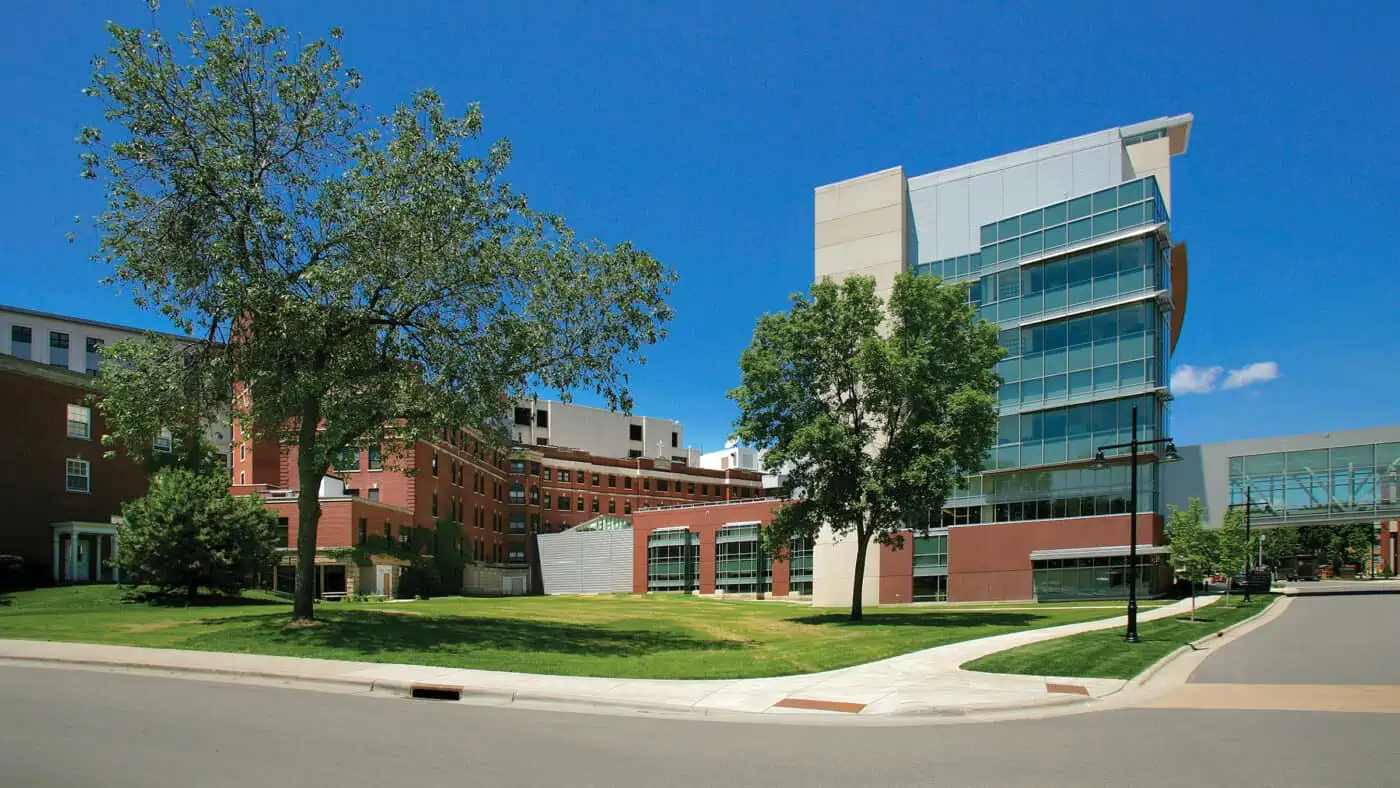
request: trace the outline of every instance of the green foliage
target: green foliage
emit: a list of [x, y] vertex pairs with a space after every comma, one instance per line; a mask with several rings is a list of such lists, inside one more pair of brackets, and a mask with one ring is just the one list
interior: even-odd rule
[[1195, 614], [1194, 600], [1197, 585], [1204, 582], [1216, 566], [1217, 540], [1216, 532], [1206, 528], [1204, 511], [1199, 499], [1192, 497], [1187, 509], [1183, 510], [1173, 505], [1169, 506], [1169, 515], [1165, 530], [1170, 554], [1170, 561], [1178, 577], [1190, 582], [1193, 602], [1192, 618]]
[[1239, 509], [1231, 509], [1226, 512], [1221, 529], [1216, 534], [1216, 560], [1215, 565], [1218, 571], [1226, 575], [1226, 595], [1228, 599], [1233, 577], [1244, 572], [1250, 553], [1251, 542], [1246, 538], [1245, 513]]
[[742, 384], [729, 393], [740, 407], [736, 437], [766, 451], [767, 466], [786, 468], [784, 492], [799, 501], [780, 510], [766, 534], [769, 550], [781, 555], [792, 537], [813, 537], [825, 523], [837, 533], [854, 535], [857, 551], [851, 616], [861, 618], [860, 590], [869, 541], [902, 547], [901, 530], [928, 522], [963, 476], [978, 472], [996, 434], [996, 395], [1000, 381], [993, 368], [1003, 354], [995, 327], [978, 319], [963, 285], [942, 285], [936, 279], [907, 273], [896, 278], [887, 313], [870, 277], [852, 277], [839, 284], [824, 280], [812, 286], [810, 296], [795, 295], [790, 311], [761, 317], [750, 346], [741, 357]]
[[1373, 525], [1369, 523], [1357, 523], [1346, 525], [1324, 526], [1303, 526], [1298, 529], [1298, 537], [1302, 552], [1320, 557], [1340, 572], [1342, 567], [1354, 564], [1369, 566], [1372, 552], [1378, 543]]
[[352, 98], [360, 77], [324, 39], [306, 43], [250, 12], [219, 6], [177, 38], [109, 23], [113, 43], [107, 57], [97, 57], [88, 94], [102, 103], [106, 125], [82, 131], [84, 174], [105, 184], [107, 208], [97, 219], [100, 260], [111, 266], [110, 282], [132, 289], [139, 305], [160, 312], [198, 341], [178, 365], [153, 355], [127, 354], [132, 385], [113, 389], [117, 444], [139, 445], [145, 432], [182, 414], [215, 419], [235, 393], [234, 416], [253, 440], [277, 440], [297, 446], [299, 514], [297, 617], [312, 617], [311, 579], [319, 514], [315, 491], [332, 455], [346, 447], [382, 446], [386, 457], [398, 456], [418, 439], [452, 425], [496, 436], [510, 398], [541, 390], [592, 389], [614, 407], [631, 409], [625, 367], [644, 360], [640, 350], [664, 336], [672, 271], [626, 242], [612, 247], [578, 240], [560, 217], [534, 210], [504, 179], [512, 148], [504, 139], [482, 147], [482, 112], [474, 105], [454, 116], [435, 92], [426, 89], [375, 120]]
[[1303, 551], [1299, 539], [1298, 528], [1274, 528], [1256, 538], [1262, 538], [1263, 555], [1265, 564], [1275, 569], [1289, 565], [1292, 560]]
[[227, 480], [216, 475], [200, 475], [180, 467], [157, 473], [146, 496], [122, 505], [124, 524], [117, 526], [120, 548], [116, 562], [125, 584], [154, 586], [164, 593], [183, 593], [193, 597], [201, 587], [222, 594], [235, 594], [251, 586], [257, 573], [271, 568], [275, 564], [277, 547], [276, 516], [254, 496], [230, 496]]

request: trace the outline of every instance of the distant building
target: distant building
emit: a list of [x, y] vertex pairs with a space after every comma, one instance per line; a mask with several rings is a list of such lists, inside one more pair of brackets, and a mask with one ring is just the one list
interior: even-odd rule
[[675, 420], [625, 414], [599, 408], [547, 400], [524, 400], [516, 403], [511, 414], [512, 437], [519, 444], [530, 446], [548, 446], [581, 450], [600, 457], [662, 459], [694, 466], [699, 464], [699, 452], [685, 444], [682, 424]]

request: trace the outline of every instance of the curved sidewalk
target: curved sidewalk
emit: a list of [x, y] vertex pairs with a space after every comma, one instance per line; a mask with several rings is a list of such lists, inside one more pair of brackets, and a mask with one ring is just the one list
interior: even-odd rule
[[[460, 691], [463, 700], [502, 704], [537, 703], [705, 714], [808, 715], [868, 720], [896, 715], [963, 715], [981, 712], [1025, 710], [1085, 701], [1114, 693], [1126, 683], [1120, 680], [1036, 677], [968, 672], [958, 667], [971, 660], [1006, 649], [1078, 633], [1125, 626], [1126, 616], [1024, 631], [946, 645], [839, 670], [786, 677], [722, 680], [657, 680], [556, 676], [423, 666], [45, 641], [0, 640], [0, 661], [28, 661], [314, 683], [408, 696], [416, 686]], [[1186, 600], [1141, 612], [1139, 620], [1148, 621], [1187, 612], [1192, 602]], [[1197, 604], [1210, 604], [1214, 597], [1197, 599]]]

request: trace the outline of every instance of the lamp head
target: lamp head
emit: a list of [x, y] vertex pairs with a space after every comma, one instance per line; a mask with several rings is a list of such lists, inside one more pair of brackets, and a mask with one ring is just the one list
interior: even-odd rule
[[1158, 462], [1176, 462], [1182, 459], [1178, 453], [1173, 441], [1167, 441], [1161, 458]]
[[1092, 468], [1097, 469], [1103, 469], [1107, 468], [1107, 464], [1104, 451], [1099, 449], [1096, 453]]

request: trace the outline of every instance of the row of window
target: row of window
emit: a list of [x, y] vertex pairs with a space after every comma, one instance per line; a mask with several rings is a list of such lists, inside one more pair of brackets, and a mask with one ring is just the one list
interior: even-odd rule
[[[557, 470], [557, 481], [563, 483], [586, 484], [593, 487], [603, 487], [604, 475], [598, 472], [572, 471], [561, 468]], [[724, 494], [724, 485], [690, 481], [684, 483], [686, 494], [721, 498]], [[671, 492], [672, 480], [661, 478], [641, 477], [641, 490], [651, 491], [654, 485], [657, 492]], [[606, 488], [617, 489], [620, 477], [622, 489], [634, 489], [634, 478], [626, 475], [607, 474], [606, 479]], [[555, 481], [556, 469], [544, 468], [541, 472], [545, 481]], [[681, 492], [683, 482], [675, 481], [675, 492]], [[747, 497], [737, 488], [733, 494], [737, 497]]]
[[[760, 551], [760, 528], [755, 524], [726, 525], [716, 532], [714, 581], [716, 590], [731, 593], [769, 592], [772, 587], [772, 561]], [[699, 539], [686, 529], [664, 529], [648, 535], [647, 562], [648, 591], [699, 590]], [[788, 557], [791, 593], [811, 595], [812, 581], [812, 540], [793, 540], [789, 548]]]
[[[70, 365], [70, 336], [67, 332], [48, 331], [48, 355], [45, 361], [48, 365], [68, 369]], [[34, 351], [33, 332], [30, 326], [12, 325], [11, 330], [9, 354], [19, 358], [37, 361]], [[84, 339], [86, 374], [97, 376], [104, 340], [99, 338], [88, 337]]]
[[[89, 440], [93, 438], [92, 421], [92, 412], [91, 407], [69, 403], [66, 409], [66, 437], [71, 438]], [[158, 452], [169, 453], [173, 448], [173, 435], [169, 429], [161, 429], [152, 440], [152, 449]]]
[[[1131, 410], [1136, 405], [1138, 412], [1138, 440], [1149, 440], [1157, 437], [1160, 405], [1154, 396], [1147, 395], [1020, 414], [1010, 414], [999, 417], [997, 445], [984, 464], [986, 470], [1051, 464], [1092, 459], [1099, 447], [1126, 442], [1131, 438]], [[1107, 453], [1113, 455], [1124, 453], [1116, 450]]]
[[979, 304], [979, 315], [993, 323], [1020, 321], [1061, 314], [1103, 303], [1169, 289], [1166, 250], [1158, 248], [1156, 238], [1146, 238], [1127, 241], [1092, 251], [1055, 259], [1021, 269], [987, 275], [972, 285], [969, 296], [973, 302]]
[[1143, 225], [1166, 223], [1169, 219], [1153, 175], [1113, 187], [982, 226], [980, 232], [982, 263], [1008, 263], [1029, 256], [1079, 243]]
[[[561, 494], [556, 497], [556, 510], [569, 511], [575, 500], [571, 496]], [[617, 514], [616, 498], [609, 498], [607, 504], [607, 514]], [[591, 513], [600, 513], [600, 499], [594, 495], [591, 499]], [[584, 512], [587, 503], [585, 496], [579, 495], [576, 504], [578, 512]], [[623, 514], [628, 515], [632, 514], [632, 503], [630, 499], [623, 499]], [[547, 509], [551, 507], [551, 497], [549, 493], [545, 493], [543, 497], [543, 507]], [[641, 505], [644, 509], [650, 505], [650, 501], [642, 501]]]

